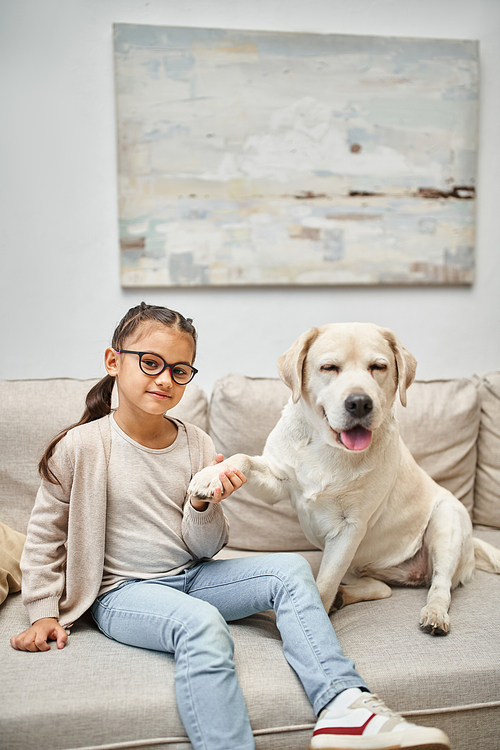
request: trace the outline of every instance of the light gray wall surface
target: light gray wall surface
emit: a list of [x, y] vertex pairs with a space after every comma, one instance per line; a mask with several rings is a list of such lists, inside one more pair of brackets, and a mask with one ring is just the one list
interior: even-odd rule
[[[170, 306], [195, 319], [200, 338], [197, 383], [209, 391], [217, 378], [231, 370], [254, 376], [276, 376], [276, 358], [308, 327], [334, 321], [368, 321], [392, 328], [419, 361], [419, 378], [463, 376], [500, 368], [500, 269], [498, 187], [500, 168], [500, 2], [493, 0], [313, 0], [148, 0], [0, 0], [0, 277], [0, 378], [91, 377], [103, 374], [102, 357], [115, 325], [127, 309], [142, 300]], [[272, 288], [123, 290], [119, 283], [112, 23], [135, 23], [394, 36], [475, 39], [480, 41], [480, 98], [476, 261], [477, 279], [471, 288]]]

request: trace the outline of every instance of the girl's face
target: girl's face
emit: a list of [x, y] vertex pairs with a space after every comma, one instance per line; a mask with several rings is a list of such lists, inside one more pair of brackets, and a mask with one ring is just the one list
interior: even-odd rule
[[[105, 363], [108, 374], [116, 377], [119, 401], [118, 412], [133, 414], [143, 417], [147, 415], [160, 416], [178, 404], [182, 398], [186, 386], [175, 383], [172, 379], [169, 367], [155, 376], [146, 375], [140, 368], [138, 354], [116, 353], [114, 349], [108, 348], [105, 355]], [[194, 343], [191, 337], [187, 334], [158, 323], [149, 323], [141, 326], [133, 337], [126, 340], [122, 348], [135, 351], [159, 354], [168, 364], [181, 363], [192, 365], [194, 354]]]

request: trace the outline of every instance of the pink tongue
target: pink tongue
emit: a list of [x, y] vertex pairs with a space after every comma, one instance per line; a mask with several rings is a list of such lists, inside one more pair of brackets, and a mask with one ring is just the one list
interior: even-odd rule
[[347, 431], [341, 432], [341, 439], [344, 446], [351, 450], [358, 451], [365, 450], [371, 443], [372, 432], [360, 426], [358, 426]]

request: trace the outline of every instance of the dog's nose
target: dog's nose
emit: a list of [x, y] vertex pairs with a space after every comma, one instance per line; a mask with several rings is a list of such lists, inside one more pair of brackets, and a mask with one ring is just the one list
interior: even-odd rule
[[373, 408], [373, 402], [370, 396], [365, 393], [355, 393], [348, 396], [344, 403], [345, 403], [345, 408], [353, 417], [361, 418], [367, 415]]

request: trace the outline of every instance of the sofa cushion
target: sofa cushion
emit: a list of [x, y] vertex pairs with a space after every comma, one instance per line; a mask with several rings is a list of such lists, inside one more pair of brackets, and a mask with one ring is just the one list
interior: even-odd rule
[[[46, 446], [57, 433], [79, 420], [83, 412], [87, 393], [98, 380], [61, 379], [0, 381], [0, 519], [14, 529], [25, 532], [40, 480], [37, 469], [38, 463]], [[207, 427], [207, 399], [205, 393], [196, 385], [190, 384], [186, 389], [183, 399], [171, 413], [181, 419], [192, 422], [206, 431]]]
[[8, 594], [20, 591], [22, 578], [20, 567], [20, 560], [25, 540], [25, 536], [9, 527], [5, 524], [0, 522], [0, 605], [4, 602]]
[[[107, 639], [86, 616], [77, 622], [64, 649], [35, 654], [13, 651], [8, 638], [29, 624], [18, 593], [6, 600], [0, 618], [0, 659], [2, 679], [2, 750], [61, 750], [83, 748], [95, 750], [156, 747], [162, 750], [186, 750], [190, 747], [176, 707], [174, 679], [175, 665], [171, 655], [130, 647]], [[342, 646], [374, 693], [378, 692], [391, 708], [402, 711], [414, 722], [442, 727], [450, 736], [453, 750], [497, 748], [500, 729], [500, 670], [500, 642], [497, 623], [500, 577], [479, 572], [473, 582], [453, 592], [451, 633], [445, 638], [434, 638], [418, 630], [418, 616], [427, 596], [426, 589], [394, 588], [390, 599], [355, 604], [333, 614], [332, 620]], [[299, 681], [285, 660], [273, 613], [267, 611], [228, 625], [235, 644], [235, 663], [259, 750], [305, 750], [316, 718]], [[483, 538], [500, 546], [500, 531], [479, 532]], [[39, 689], [49, 683], [51, 689]]]
[[[492, 749], [498, 747], [498, 732], [500, 728], [500, 640], [498, 636], [498, 604], [500, 593], [500, 576], [477, 571], [472, 582], [453, 591], [450, 611], [451, 629], [447, 637], [433, 637], [421, 631], [418, 626], [419, 611], [426, 603], [427, 589], [394, 588], [390, 599], [354, 604], [334, 614], [332, 620], [345, 653], [355, 660], [356, 667], [372, 690], [380, 694], [388, 705], [403, 711], [410, 721], [439, 727], [449, 735], [453, 750]], [[500, 548], [500, 531], [477, 531], [476, 535]]]
[[[268, 435], [277, 423], [283, 408], [290, 396], [290, 390], [278, 378], [251, 378], [237, 373], [228, 375], [215, 382], [209, 408], [209, 433], [217, 448], [226, 458], [236, 453], [245, 453], [249, 455], [261, 455]], [[295, 511], [289, 502], [284, 501], [271, 506], [258, 499], [244, 486], [223, 506], [230, 525], [229, 545], [240, 549], [265, 551], [270, 550], [278, 551], [312, 549], [313, 547], [302, 531]]]
[[[29, 625], [19, 595], [8, 596], [0, 620], [0, 659], [2, 678], [2, 750], [49, 750], [123, 748], [145, 749], [152, 746], [168, 750], [187, 750], [191, 748], [177, 708], [174, 678], [175, 665], [173, 655], [128, 646], [106, 638], [87, 615], [80, 619], [72, 629], [67, 646], [59, 651], [53, 643], [51, 650], [44, 653], [32, 654], [14, 651], [7, 638]], [[274, 750], [284, 747], [297, 750], [307, 747], [315, 717], [313, 710], [296, 675], [285, 660], [278, 630], [270, 613], [261, 613], [229, 625], [235, 644], [234, 660], [259, 749]], [[50, 690], [39, 689], [48, 681], [50, 674]]]
[[79, 420], [83, 411], [85, 396], [96, 380], [49, 379], [45, 380], [0, 381], [0, 518], [15, 530], [25, 532], [40, 480], [38, 475], [37, 466], [46, 446], [59, 431]]
[[[419, 464], [439, 483], [451, 490], [471, 512], [476, 462], [476, 443], [479, 426], [479, 403], [476, 388], [469, 379], [415, 382], [408, 391], [408, 406], [404, 409], [398, 402], [397, 411], [403, 438]], [[282, 409], [290, 395], [289, 389], [277, 378], [252, 378], [239, 374], [229, 374], [215, 383], [209, 409], [210, 433], [218, 450], [227, 457], [238, 452], [257, 455], [262, 452], [267, 436], [279, 419]], [[284, 501], [272, 506], [266, 505], [243, 486], [225, 505], [225, 511], [230, 523], [230, 547], [250, 550], [304, 550], [313, 548], [301, 530], [296, 513], [288, 502]]]
[[208, 399], [203, 389], [194, 383], [190, 383], [186, 388], [185, 392], [180, 403], [167, 413], [172, 416], [195, 425], [205, 432], [208, 432]]
[[500, 370], [475, 379], [478, 390], [481, 408], [481, 416], [478, 443], [478, 455], [475, 488], [474, 513], [474, 523], [500, 528]]
[[477, 454], [477, 442], [480, 418], [480, 406], [476, 388], [473, 382], [467, 379], [415, 381], [407, 392], [407, 408], [402, 407], [398, 399], [396, 407], [401, 436], [417, 462], [436, 482], [450, 490], [465, 506], [471, 515], [474, 502], [474, 488]]

